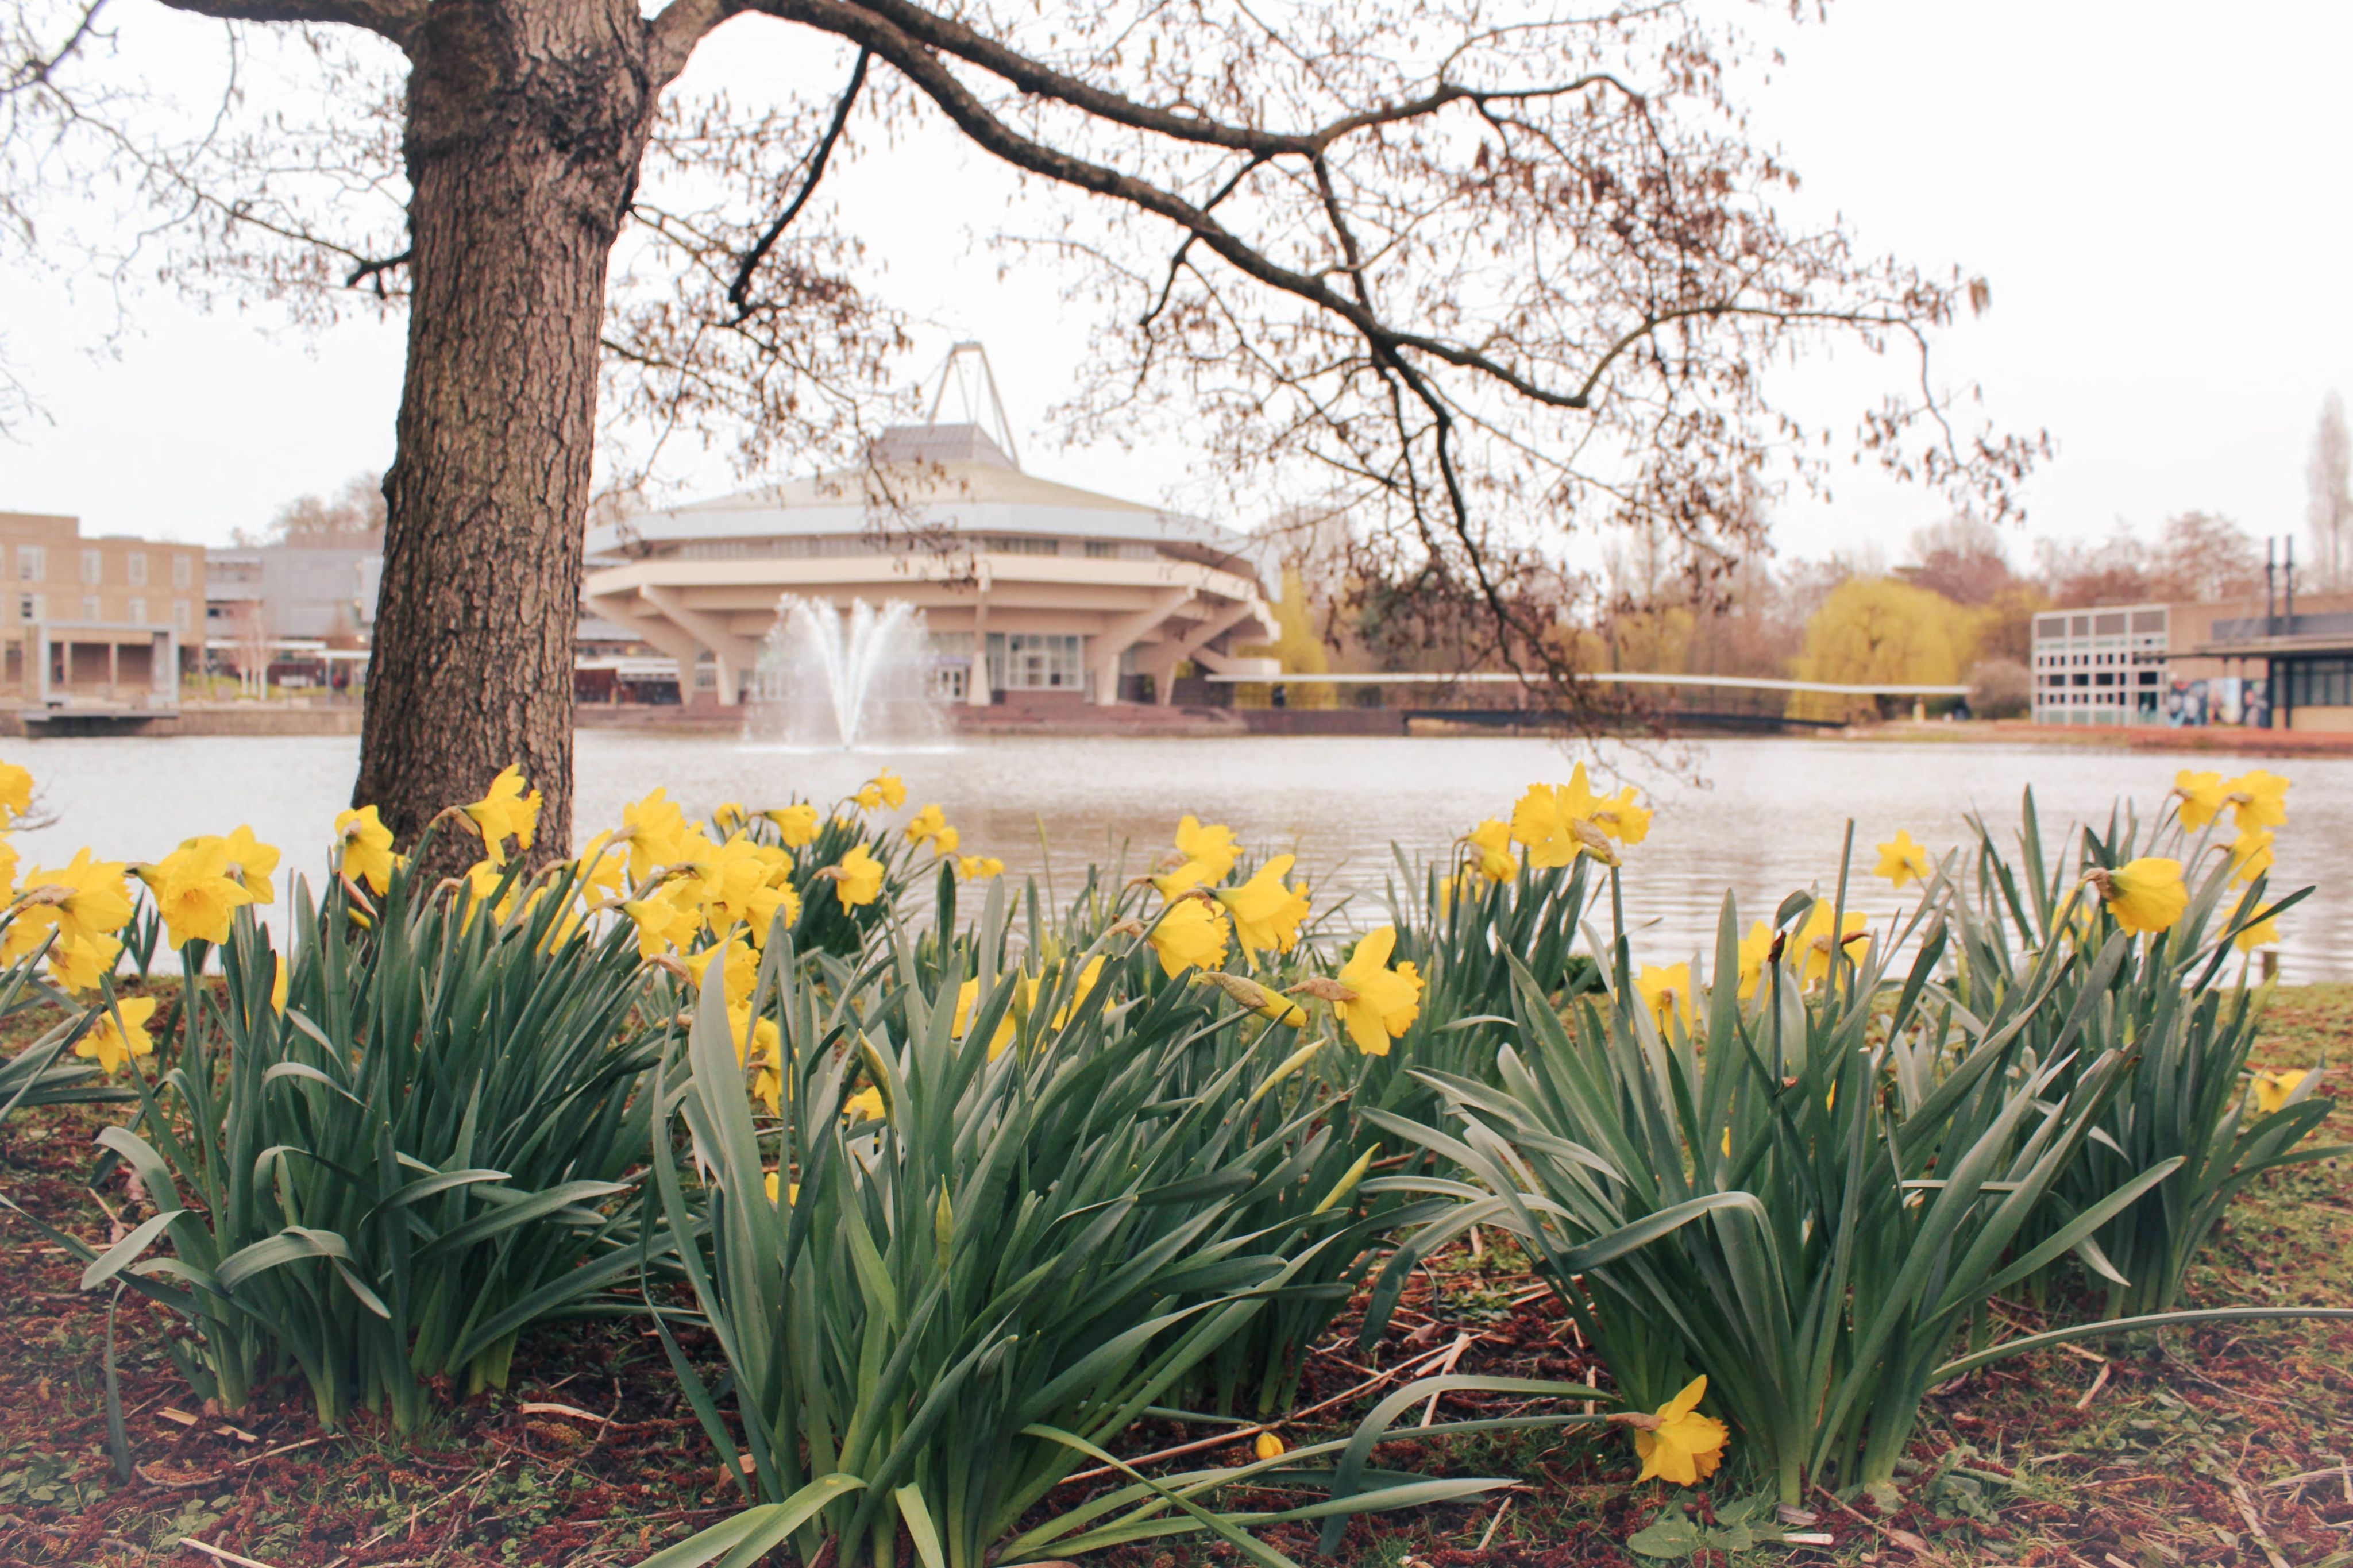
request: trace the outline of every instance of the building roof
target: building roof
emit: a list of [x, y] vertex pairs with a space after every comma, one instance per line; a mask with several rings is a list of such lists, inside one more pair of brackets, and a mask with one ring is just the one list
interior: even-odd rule
[[965, 424], [899, 426], [884, 431], [874, 444], [871, 467], [802, 478], [671, 508], [642, 511], [590, 528], [586, 544], [592, 563], [613, 564], [688, 542], [954, 531], [975, 535], [1071, 537], [1151, 545], [1165, 553], [1263, 579], [1271, 563], [1260, 540], [1246, 533], [1167, 510], [1053, 481], [1020, 470], [978, 426]]

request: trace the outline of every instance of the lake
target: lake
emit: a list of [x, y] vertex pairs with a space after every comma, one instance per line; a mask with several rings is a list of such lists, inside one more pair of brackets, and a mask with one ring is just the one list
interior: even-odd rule
[[[1377, 921], [1392, 845], [1434, 854], [1484, 816], [1504, 816], [1527, 783], [1566, 779], [1573, 752], [1559, 742], [1508, 738], [976, 738], [950, 750], [900, 754], [765, 752], [714, 736], [583, 731], [577, 746], [580, 835], [617, 822], [621, 805], [661, 784], [692, 812], [731, 800], [758, 806], [801, 795], [829, 803], [884, 765], [904, 775], [913, 805], [938, 801], [963, 833], [965, 850], [999, 855], [1018, 875], [1050, 868], [1063, 889], [1082, 863], [1132, 840], [1135, 865], [1165, 844], [1180, 813], [1229, 823], [1252, 847], [1296, 852], [1323, 902], [1350, 892], [1357, 924]], [[1685, 743], [1648, 753], [1613, 742], [1577, 752], [1610, 763], [1658, 809], [1650, 838], [1628, 853], [1627, 900], [1641, 958], [1671, 963], [1708, 943], [1725, 889], [1736, 893], [1746, 920], [1767, 913], [1787, 891], [1833, 881], [1847, 820], [1854, 820], [1859, 907], [1891, 911], [1902, 901], [1870, 876], [1875, 843], [1906, 828], [1936, 854], [1964, 840], [1967, 813], [1981, 809], [2009, 844], [2024, 785], [2034, 784], [2048, 836], [2068, 820], [2105, 821], [2120, 795], [2154, 814], [2180, 766], [2235, 771], [2264, 764], [2295, 779], [2272, 884], [2279, 891], [2315, 882], [2320, 890], [2282, 921], [2284, 979], [2353, 979], [2353, 758], [2275, 762], [2049, 746], [1759, 738]], [[315, 870], [356, 768], [355, 738], [193, 738], [21, 741], [7, 754], [33, 770], [55, 825], [16, 836], [26, 864], [55, 864], [86, 843], [112, 858], [157, 858], [185, 837], [245, 824], [287, 849], [289, 868]]]

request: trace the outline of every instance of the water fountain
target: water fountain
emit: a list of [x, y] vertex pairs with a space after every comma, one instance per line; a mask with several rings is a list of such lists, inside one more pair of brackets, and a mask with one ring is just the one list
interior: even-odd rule
[[759, 655], [743, 736], [747, 743], [813, 750], [854, 749], [899, 750], [943, 743], [947, 728], [944, 705], [934, 690], [935, 654], [921, 611], [901, 600], [876, 606], [856, 599], [846, 616], [829, 600], [786, 596], [780, 602], [777, 620]]

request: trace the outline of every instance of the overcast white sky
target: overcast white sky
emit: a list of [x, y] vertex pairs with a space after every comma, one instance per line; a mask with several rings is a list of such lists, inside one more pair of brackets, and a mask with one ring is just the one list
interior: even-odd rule
[[[1995, 309], [1940, 344], [1942, 375], [1978, 380], [2001, 423], [2051, 430], [2061, 449], [2028, 491], [2034, 531], [2077, 537], [2196, 507], [2231, 514], [2257, 535], [2302, 530], [2305, 460], [2324, 393], [2353, 387], [2353, 198], [2344, 78], [2353, 59], [2353, 4], [2233, 6], [2006, 0], [1836, 0], [1830, 24], [1788, 34], [1788, 63], [1753, 104], [1757, 125], [1807, 178], [1803, 200], [1848, 216], [1864, 244], [1926, 264], [1957, 262], [1991, 279]], [[108, 360], [90, 356], [101, 304], [23, 273], [0, 273], [7, 350], [54, 419], [0, 445], [0, 509], [79, 513], [90, 531], [141, 531], [209, 542], [388, 458], [400, 370], [400, 326], [353, 323], [311, 336], [268, 313], [200, 315], [158, 291], [142, 301], [142, 329]], [[919, 377], [961, 336], [986, 340], [1033, 470], [1148, 500], [1183, 496], [1188, 453], [1051, 450], [1037, 423], [1067, 384], [1086, 334], [1038, 268], [1006, 276], [979, 242], [1006, 221], [1006, 181], [944, 133], [895, 153], [845, 205], [887, 268], [890, 294], [923, 322], [905, 373]], [[1873, 541], [1895, 559], [1910, 529], [1942, 513], [1936, 500], [1859, 472], [1828, 506], [1791, 504], [1778, 521], [1783, 552], [1806, 556]], [[1802, 372], [1799, 395], [1844, 427], [1884, 371], [1832, 362]], [[668, 474], [690, 490], [734, 487], [715, 459]], [[174, 24], [136, 0], [121, 25]], [[738, 68], [736, 47], [698, 69]]]

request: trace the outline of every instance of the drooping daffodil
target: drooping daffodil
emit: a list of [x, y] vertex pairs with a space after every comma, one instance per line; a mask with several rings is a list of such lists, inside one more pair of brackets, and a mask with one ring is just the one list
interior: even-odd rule
[[1383, 925], [1362, 937], [1332, 982], [1307, 982], [1296, 989], [1329, 1001], [1353, 1044], [1365, 1055], [1388, 1055], [1392, 1040], [1408, 1032], [1418, 1016], [1424, 983], [1410, 961], [1389, 967], [1397, 935], [1394, 925]]
[[2253, 1086], [2258, 1110], [2266, 1114], [2274, 1113], [2284, 1109], [2307, 1079], [2316, 1076], [2312, 1069], [2298, 1071], [2279, 1069], [2259, 1071], [2253, 1076]]
[[399, 860], [393, 851], [394, 835], [381, 821], [377, 805], [371, 805], [340, 812], [334, 821], [338, 854], [337, 873], [346, 881], [364, 886], [371, 891], [382, 896]]
[[788, 848], [804, 847], [813, 842], [818, 833], [821, 819], [818, 807], [811, 804], [800, 803], [766, 811], [762, 815], [777, 828], [780, 843]]
[[1174, 978], [1190, 968], [1212, 969], [1223, 964], [1229, 942], [1228, 921], [1220, 905], [1197, 897], [1184, 897], [1168, 906], [1146, 935], [1166, 973]]
[[2158, 934], [2170, 928], [2183, 914], [2189, 898], [2179, 861], [2170, 858], [2140, 858], [2115, 868], [2094, 868], [2086, 879], [2124, 930], [2137, 934]]
[[1488, 881], [1505, 881], [1516, 877], [1519, 862], [1510, 850], [1511, 826], [1501, 819], [1490, 818], [1482, 821], [1463, 840], [1474, 851], [1470, 860], [1471, 868]]
[[2211, 825], [2225, 807], [2227, 791], [2220, 772], [2183, 769], [2177, 773], [2173, 793], [2179, 800], [2179, 817], [2183, 829], [2191, 832], [2200, 831]]
[[121, 1070], [132, 1058], [151, 1057], [154, 1047], [147, 1026], [158, 1005], [154, 997], [121, 997], [103, 1011], [74, 1048], [76, 1056], [94, 1060], [109, 1077]]
[[512, 837], [518, 850], [528, 850], [532, 846], [542, 805], [541, 792], [527, 788], [519, 765], [510, 764], [498, 774], [482, 798], [460, 808], [475, 826], [483, 840], [485, 860], [494, 868], [503, 867], [507, 854], [506, 842]]
[[987, 880], [1002, 875], [1006, 869], [1004, 862], [998, 858], [983, 855], [958, 855], [956, 858], [956, 875], [964, 880]]
[[838, 899], [842, 908], [848, 910], [873, 903], [881, 894], [885, 876], [884, 864], [873, 857], [865, 842], [860, 841], [845, 853], [838, 864], [818, 873], [833, 880]]
[[1636, 977], [1636, 992], [1662, 1032], [1668, 1031], [1672, 1019], [1680, 1018], [1688, 1029], [1694, 1018], [1691, 964], [1687, 962], [1667, 966], [1642, 964]]

